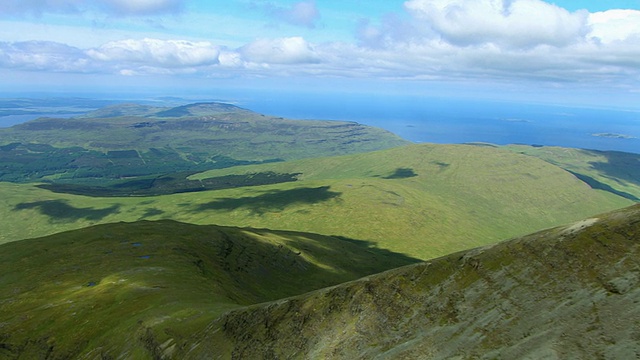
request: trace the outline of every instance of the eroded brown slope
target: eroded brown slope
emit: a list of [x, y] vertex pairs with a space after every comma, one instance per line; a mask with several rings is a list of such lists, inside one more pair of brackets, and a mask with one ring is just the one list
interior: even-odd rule
[[193, 358], [282, 359], [398, 359], [487, 358], [572, 359], [579, 358], [634, 359], [640, 355], [640, 205], [617, 212], [487, 247], [458, 253], [421, 264], [409, 266], [298, 297], [233, 311], [222, 317], [194, 339], [194, 347], [186, 354]]

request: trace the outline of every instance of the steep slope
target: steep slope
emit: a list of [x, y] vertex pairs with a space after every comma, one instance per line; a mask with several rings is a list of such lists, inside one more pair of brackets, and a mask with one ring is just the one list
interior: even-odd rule
[[339, 235], [375, 242], [378, 247], [420, 258], [427, 259], [574, 221], [596, 214], [631, 205], [632, 201], [608, 192], [594, 189], [562, 169], [539, 159], [498, 148], [463, 145], [442, 145], [420, 144], [363, 154], [238, 167], [207, 172], [190, 178], [214, 181], [232, 175], [251, 177], [258, 173], [298, 174], [297, 181], [275, 184], [160, 196], [98, 198], [54, 193], [28, 185], [0, 183], [0, 216], [5, 220], [0, 226], [0, 242], [30, 238], [105, 222], [168, 219], [200, 224], [217, 224], [311, 232], [327, 235]]
[[373, 248], [367, 242], [302, 233], [212, 226], [198, 226], [169, 221], [145, 222], [102, 225], [54, 235], [49, 237], [15, 242], [0, 246], [0, 358], [4, 359], [133, 358], [156, 358], [156, 347], [162, 344], [167, 352], [183, 352], [191, 346], [184, 340], [223, 312], [239, 306], [268, 301], [303, 293], [418, 261], [408, 257]]
[[228, 312], [191, 340], [196, 345], [180, 357], [195, 358], [380, 359], [576, 359], [580, 358], [635, 359], [640, 353], [640, 227], [640, 205], [491, 246], [458, 253], [417, 265], [412, 265], [305, 295]]

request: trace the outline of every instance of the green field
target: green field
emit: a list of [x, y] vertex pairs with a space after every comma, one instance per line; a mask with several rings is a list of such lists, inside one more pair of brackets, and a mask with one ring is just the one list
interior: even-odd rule
[[3, 204], [0, 208], [0, 215], [4, 219], [0, 241], [5, 242], [45, 235], [100, 223], [123, 221], [170, 219], [197, 224], [214, 224], [312, 232], [327, 235], [337, 235], [374, 242], [378, 247], [424, 259], [447, 254], [451, 252], [490, 243], [630, 205], [633, 201], [606, 191], [594, 189], [568, 172], [545, 161], [500, 148], [468, 145], [438, 145], [420, 144], [373, 152], [352, 155], [227, 168], [190, 176], [191, 180], [257, 173], [299, 174], [296, 181], [269, 185], [144, 197], [117, 197], [101, 198], [55, 193], [27, 184], [0, 183]]

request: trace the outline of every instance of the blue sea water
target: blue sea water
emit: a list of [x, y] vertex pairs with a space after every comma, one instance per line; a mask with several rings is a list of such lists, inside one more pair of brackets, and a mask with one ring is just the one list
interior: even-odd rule
[[[292, 95], [288, 97], [277, 96], [244, 100], [240, 105], [261, 113], [297, 119], [327, 119], [353, 121], [386, 129], [414, 142], [449, 143], [484, 142], [502, 145], [516, 143], [520, 144], [569, 147], [602, 150], [613, 150], [640, 153], [640, 111], [522, 103], [479, 100], [392, 96], [376, 97], [362, 96], [320, 97], [308, 95]], [[629, 138], [607, 137], [601, 134], [615, 134], [627, 136]]]
[[[332, 92], [306, 93], [254, 91], [239, 90], [232, 94], [227, 90], [214, 95], [210, 94], [184, 101], [184, 103], [199, 101], [226, 101], [263, 114], [296, 119], [315, 119], [353, 121], [386, 129], [406, 139], [416, 142], [443, 143], [487, 142], [501, 145], [517, 143], [521, 144], [572, 147], [601, 150], [613, 150], [640, 153], [640, 111], [559, 105], [535, 104], [491, 100], [397, 95], [379, 95]], [[7, 127], [46, 115], [19, 115], [0, 118], [0, 127]], [[602, 137], [593, 134], [623, 134], [629, 138]], [[55, 115], [59, 117], [68, 117], [74, 114]]]

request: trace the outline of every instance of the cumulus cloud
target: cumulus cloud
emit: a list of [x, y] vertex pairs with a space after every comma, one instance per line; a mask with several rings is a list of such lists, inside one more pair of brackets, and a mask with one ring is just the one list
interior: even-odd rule
[[32, 70], [98, 72], [126, 75], [165, 74], [196, 74], [203, 77], [296, 75], [433, 80], [450, 80], [507, 81], [518, 79], [559, 83], [563, 82], [620, 84], [640, 81], [640, 10], [612, 10], [598, 13], [570, 12], [538, 0], [408, 0], [406, 4], [407, 14], [388, 15], [377, 21], [362, 21], [357, 30], [357, 43], [335, 42], [311, 43], [301, 37], [262, 38], [233, 49], [203, 41], [144, 39], [132, 39], [108, 42], [90, 49], [80, 49], [62, 44], [42, 42], [0, 43], [0, 67]]
[[589, 15], [589, 24], [592, 30], [589, 35], [594, 39], [602, 43], [622, 42], [632, 40], [636, 42], [640, 42], [640, 11], [636, 10], [608, 10], [610, 11], [598, 12]]
[[141, 63], [157, 67], [167, 67], [172, 68], [187, 67], [209, 65], [218, 63], [218, 57], [220, 53], [219, 47], [215, 46], [208, 42], [194, 42], [179, 40], [167, 40], [147, 39], [137, 40], [132, 39], [110, 42], [96, 48], [87, 51], [88, 56], [96, 60], [107, 62], [136, 63]]
[[320, 57], [313, 47], [301, 37], [286, 37], [288, 38], [268, 39], [259, 39], [240, 48], [239, 52], [246, 61], [254, 63], [279, 64], [301, 64], [316, 63], [320, 61]]
[[[365, 20], [361, 22], [357, 32], [359, 47], [342, 49], [342, 59], [331, 61], [356, 63], [359, 58], [360, 71], [376, 76], [399, 77], [417, 79], [491, 79], [495, 80], [524, 79], [555, 82], [627, 82], [640, 80], [640, 10], [614, 10], [591, 14], [585, 11], [571, 12], [540, 0], [409, 0], [404, 3], [408, 16], [386, 16], [377, 25]], [[331, 59], [325, 53], [322, 59]]]
[[256, 4], [257, 7], [261, 7], [268, 15], [277, 20], [285, 22], [292, 25], [313, 28], [315, 27], [317, 22], [320, 18], [320, 13], [316, 5], [315, 0], [308, 0], [294, 3], [289, 7], [278, 6], [272, 3], [268, 3], [261, 6]]
[[175, 13], [181, 11], [186, 0], [2, 0], [0, 3], [0, 16], [29, 15], [34, 15], [38, 16], [45, 13], [76, 13], [88, 11], [96, 11], [105, 12], [112, 15], [125, 16], [136, 16], [155, 15], [165, 13]]
[[410, 0], [405, 3], [406, 9], [417, 18], [424, 21], [424, 25], [432, 29], [447, 42], [462, 46], [490, 43], [519, 48], [542, 45], [565, 46], [574, 43], [583, 37], [589, 31], [588, 24], [588, 14], [585, 10], [572, 13], [555, 5], [538, 0]]
[[89, 62], [82, 50], [66, 45], [54, 42], [36, 41], [14, 43], [0, 42], [0, 66], [12, 69], [64, 72], [81, 72], [86, 70]]

